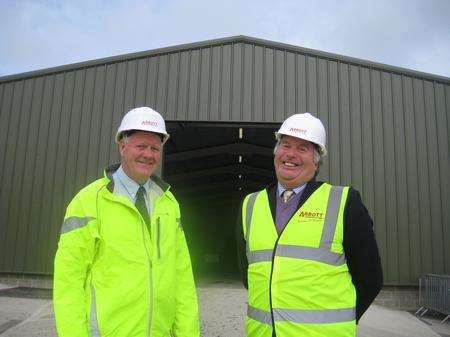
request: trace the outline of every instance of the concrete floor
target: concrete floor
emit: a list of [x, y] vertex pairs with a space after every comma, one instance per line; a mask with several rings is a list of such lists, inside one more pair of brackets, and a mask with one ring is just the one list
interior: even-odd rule
[[[244, 324], [246, 305], [246, 291], [239, 283], [231, 282], [229, 283], [211, 283], [203, 284], [198, 287], [201, 313], [201, 336], [206, 337], [239, 337], [244, 336]], [[9, 297], [0, 297], [0, 337], [51, 337], [56, 336], [51, 300], [46, 299]], [[450, 337], [450, 322], [440, 324], [438, 320], [428, 318], [420, 320], [408, 312], [393, 310], [376, 305], [372, 305], [361, 320], [358, 329], [358, 337]], [[5, 288], [5, 285], [0, 285], [0, 289]]]

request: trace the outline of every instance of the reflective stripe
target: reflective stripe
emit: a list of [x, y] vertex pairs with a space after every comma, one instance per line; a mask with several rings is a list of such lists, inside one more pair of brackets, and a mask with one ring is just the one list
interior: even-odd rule
[[269, 262], [272, 260], [273, 250], [271, 249], [267, 249], [263, 250], [258, 250], [252, 251], [247, 253], [247, 256], [248, 264], [250, 264], [258, 262]]
[[255, 308], [249, 305], [248, 304], [247, 311], [247, 316], [252, 319], [261, 323], [270, 325], [272, 324], [272, 320], [271, 313], [260, 309]]
[[246, 214], [246, 247], [248, 253], [249, 251], [249, 237], [251, 221], [254, 206], [256, 198], [259, 193], [260, 192], [256, 192], [251, 194], [247, 203]]
[[326, 310], [306, 310], [284, 309], [274, 308], [273, 311], [275, 321], [286, 321], [296, 323], [331, 323], [346, 322], [355, 320], [355, 308], [334, 309]]
[[337, 224], [338, 215], [339, 215], [340, 204], [344, 187], [340, 186], [332, 186], [330, 190], [329, 195], [324, 223], [324, 224], [320, 246], [322, 248], [330, 250]]
[[91, 336], [89, 337], [99, 337], [100, 335], [97, 319], [96, 310], [96, 305], [95, 290], [91, 283], [90, 289], [91, 291], [90, 321], [90, 330]]
[[85, 226], [89, 221], [96, 219], [93, 217], [69, 217], [64, 220], [60, 233], [62, 234], [78, 228]]
[[330, 251], [328, 247], [321, 247], [317, 248], [311, 247], [288, 245], [283, 245], [279, 244], [276, 249], [275, 256], [311, 260], [328, 264], [338, 266], [342, 265], [346, 263], [346, 259], [344, 254], [341, 254]]
[[[333, 323], [353, 321], [356, 317], [355, 308], [348, 308], [324, 310], [306, 310], [286, 309], [274, 308], [273, 310], [274, 320], [278, 322], [283, 321], [298, 323]], [[270, 311], [265, 311], [248, 305], [247, 312], [247, 317], [264, 324], [271, 324], [272, 320]]]

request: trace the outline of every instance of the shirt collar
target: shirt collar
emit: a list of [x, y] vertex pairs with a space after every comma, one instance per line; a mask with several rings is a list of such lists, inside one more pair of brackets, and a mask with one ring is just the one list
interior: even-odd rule
[[[306, 182], [305, 184], [298, 186], [292, 189], [295, 193], [296, 195], [300, 193], [302, 193], [306, 186]], [[278, 182], [277, 193], [278, 191], [278, 196], [282, 196], [281, 195], [285, 190], [287, 190], [283, 185]]]
[[[120, 182], [126, 190], [133, 200], [134, 200], [135, 197], [138, 190], [141, 185], [136, 182], [127, 175], [124, 171], [122, 165], [120, 165], [120, 166], [114, 174], [115, 176]], [[142, 185], [145, 189], [146, 193], [150, 192], [149, 191], [150, 184], [150, 180], [148, 180]]]

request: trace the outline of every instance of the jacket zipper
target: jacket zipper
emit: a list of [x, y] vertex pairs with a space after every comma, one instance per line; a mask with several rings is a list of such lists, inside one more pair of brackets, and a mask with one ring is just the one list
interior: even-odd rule
[[274, 248], [272, 254], [272, 259], [270, 276], [269, 283], [269, 291], [270, 307], [272, 323], [273, 331], [272, 336], [275, 337], [276, 337], [275, 323], [273, 311], [272, 298], [272, 279], [274, 266], [274, 262], [275, 254], [279, 239], [281, 235], [281, 234], [279, 235], [275, 243]]
[[160, 223], [160, 217], [158, 217], [157, 220], [157, 249], [158, 259], [162, 258], [161, 257], [160, 242], [160, 230], [161, 232]]
[[[153, 291], [152, 270], [152, 265], [151, 258], [148, 251], [148, 247], [145, 238], [145, 228], [143, 227], [147, 227], [144, 221], [143, 220], [141, 221], [142, 227], [141, 225], [142, 231], [142, 235], [144, 246], [145, 252], [146, 252], [149, 270], [149, 282], [148, 286], [149, 290], [149, 304], [148, 323], [148, 327], [147, 336], [150, 337], [151, 328], [152, 322], [152, 318], [153, 296]], [[150, 233], [150, 229], [148, 232]], [[151, 239], [151, 234], [150, 237]]]
[[[274, 245], [274, 248], [272, 254], [272, 259], [270, 276], [269, 283], [269, 290], [270, 308], [272, 321], [273, 331], [272, 337], [276, 337], [275, 321], [274, 318], [272, 302], [272, 281], [274, 265], [274, 262], [277, 246], [282, 234], [290, 221], [295, 214], [303, 205], [312, 193], [309, 194], [304, 197], [303, 195], [296, 209], [287, 222], [280, 234], [279, 234], [277, 239]], [[303, 193], [305, 192], [304, 190]]]

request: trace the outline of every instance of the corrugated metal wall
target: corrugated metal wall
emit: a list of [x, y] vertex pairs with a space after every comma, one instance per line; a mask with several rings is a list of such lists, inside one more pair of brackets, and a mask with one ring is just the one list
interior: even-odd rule
[[416, 284], [420, 273], [450, 273], [450, 154], [450, 80], [336, 56], [247, 38], [207, 43], [157, 52], [124, 57], [0, 79], [0, 272], [47, 274], [52, 272], [53, 256], [65, 206], [79, 188], [98, 176], [106, 164], [118, 160], [113, 136], [124, 112], [134, 106], [149, 105], [163, 113], [167, 120], [193, 121], [276, 122], [295, 112], [310, 111], [319, 116], [327, 126], [330, 153], [321, 171], [321, 177], [335, 184], [350, 184], [360, 190], [366, 205], [373, 217], [387, 284], [400, 285]]

